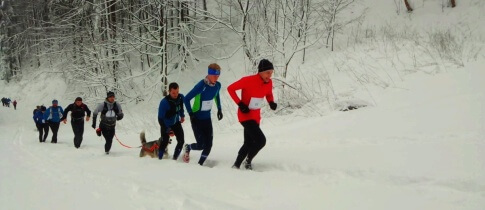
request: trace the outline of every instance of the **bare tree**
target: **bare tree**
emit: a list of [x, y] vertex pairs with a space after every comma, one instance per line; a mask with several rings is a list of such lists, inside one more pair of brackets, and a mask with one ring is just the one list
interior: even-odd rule
[[412, 12], [413, 10], [408, 1], [409, 0], [404, 0], [404, 3], [406, 7], [408, 12]]
[[455, 0], [450, 0], [451, 6], [452, 8], [456, 7], [456, 3]]
[[346, 9], [356, 1], [354, 0], [328, 0], [330, 1], [325, 1], [319, 5], [321, 10], [321, 16], [324, 20], [324, 23], [326, 27], [327, 38], [326, 39], [326, 47], [331, 47], [331, 51], [334, 51], [334, 45], [335, 35], [338, 31], [342, 30], [345, 26], [353, 22], [360, 20], [365, 15], [363, 13], [355, 17], [344, 19], [338, 17], [340, 13]]

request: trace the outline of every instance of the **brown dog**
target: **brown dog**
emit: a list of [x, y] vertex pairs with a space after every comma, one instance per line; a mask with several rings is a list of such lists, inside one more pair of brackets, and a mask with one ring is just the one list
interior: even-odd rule
[[[159, 147], [161, 142], [161, 138], [158, 139], [153, 141], [147, 142], [145, 137], [145, 133], [143, 130], [140, 134], [140, 138], [142, 145], [140, 152], [140, 157], [149, 156], [153, 158], [158, 158], [159, 156]], [[168, 150], [166, 147], [165, 149], [163, 157], [165, 159], [167, 159], [169, 157]]]

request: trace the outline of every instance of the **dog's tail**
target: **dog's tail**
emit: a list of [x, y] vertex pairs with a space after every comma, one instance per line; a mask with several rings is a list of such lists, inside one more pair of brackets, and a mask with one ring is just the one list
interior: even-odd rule
[[145, 131], [142, 131], [140, 134], [140, 138], [142, 145], [146, 144]]

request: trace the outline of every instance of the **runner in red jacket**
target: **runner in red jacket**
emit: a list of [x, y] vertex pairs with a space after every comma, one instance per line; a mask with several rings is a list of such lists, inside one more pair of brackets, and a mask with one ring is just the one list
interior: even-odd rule
[[[271, 77], [274, 71], [273, 64], [269, 61], [263, 58], [258, 65], [258, 73], [254, 75], [244, 77], [230, 85], [227, 88], [230, 95], [235, 102], [239, 106], [238, 113], [238, 118], [244, 129], [244, 143], [240, 149], [233, 167], [239, 169], [243, 160], [247, 157], [245, 165], [245, 169], [252, 170], [251, 161], [266, 144], [266, 139], [259, 125], [261, 120], [260, 110], [262, 106], [264, 98], [268, 101], [271, 109], [274, 110], [278, 107], [274, 100], [272, 89], [272, 82]], [[237, 90], [241, 90], [241, 100], [236, 93]]]

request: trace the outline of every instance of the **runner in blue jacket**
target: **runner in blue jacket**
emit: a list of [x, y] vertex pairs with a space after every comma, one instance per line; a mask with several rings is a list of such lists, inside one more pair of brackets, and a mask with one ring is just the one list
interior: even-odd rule
[[54, 99], [52, 102], [52, 106], [48, 108], [44, 114], [44, 119], [51, 129], [53, 134], [51, 141], [51, 143], [57, 143], [57, 135], [59, 128], [61, 119], [63, 116], [63, 108], [60, 106], [58, 106], [58, 101]]
[[45, 142], [46, 139], [48, 135], [49, 128], [45, 121], [43, 116], [46, 110], [46, 108], [47, 107], [43, 106], [38, 108], [40, 109], [36, 111], [35, 110], [33, 118], [35, 123], [36, 123], [36, 126], [39, 133], [39, 142]]
[[164, 152], [169, 142], [170, 136], [175, 135], [177, 140], [177, 144], [174, 151], [173, 160], [177, 160], [181, 152], [182, 148], [184, 144], [184, 132], [181, 123], [185, 122], [185, 116], [183, 106], [184, 95], [179, 94], [179, 87], [177, 83], [170, 83], [169, 86], [169, 95], [168, 95], [162, 99], [159, 105], [158, 119], [161, 129], [161, 136], [162, 140], [159, 149], [159, 159], [163, 159]]
[[[219, 92], [221, 88], [221, 83], [217, 81], [219, 77], [221, 68], [218, 64], [214, 63], [208, 66], [208, 74], [204, 79], [197, 83], [191, 91], [185, 96], [184, 103], [188, 113], [189, 113], [190, 119], [196, 142], [192, 144], [186, 144], [185, 147], [184, 162], [189, 162], [189, 154], [191, 150], [202, 150], [202, 152], [198, 164], [203, 165], [211, 150], [213, 142], [213, 130], [211, 118], [211, 111], [214, 101], [215, 101], [218, 111], [217, 116], [220, 121], [223, 117], [220, 100]], [[190, 101], [194, 98], [194, 102], [192, 108]]]

